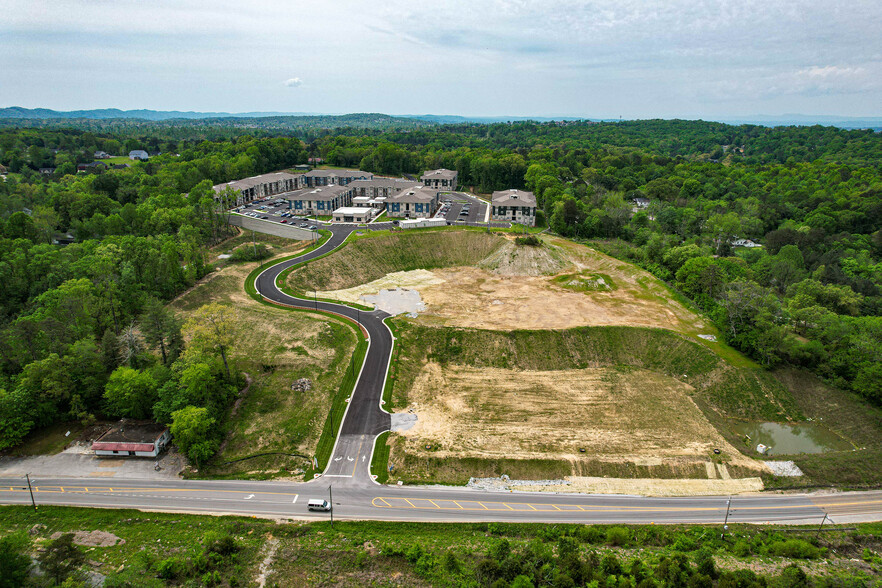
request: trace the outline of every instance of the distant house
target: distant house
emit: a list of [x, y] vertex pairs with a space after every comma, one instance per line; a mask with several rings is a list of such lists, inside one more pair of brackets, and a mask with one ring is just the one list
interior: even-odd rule
[[138, 160], [145, 161], [149, 159], [149, 156], [147, 152], [143, 150], [131, 150], [128, 156], [130, 160]]
[[755, 242], [749, 239], [742, 238], [738, 238], [733, 240], [730, 244], [735, 247], [739, 247], [752, 248], [761, 247], [762, 245]]
[[649, 199], [641, 197], [637, 197], [632, 200], [638, 209], [644, 209], [648, 207], [650, 203]]
[[308, 164], [299, 164], [294, 166], [294, 170], [302, 172], [307, 172], [311, 170], [312, 166]]
[[126, 169], [130, 167], [130, 165], [128, 164], [111, 164], [111, 169], [117, 170]]
[[94, 172], [106, 170], [108, 167], [106, 163], [99, 161], [92, 161], [94, 162], [83, 164], [77, 164], [77, 172]]
[[38, 169], [41, 174], [49, 175], [53, 174], [56, 170], [56, 168], [54, 167], [43, 167]]
[[317, 165], [324, 163], [324, 159], [319, 157], [309, 157], [308, 159], [308, 163], [312, 164]]
[[505, 190], [493, 192], [491, 200], [491, 220], [506, 221], [535, 227], [536, 219], [536, 199], [533, 192], [516, 189]]
[[75, 242], [75, 237], [70, 233], [54, 233], [52, 239], [52, 244], [61, 245], [67, 245]]
[[424, 186], [436, 189], [442, 191], [455, 191], [457, 187], [458, 172], [441, 168], [443, 169], [429, 170], [421, 176], [421, 180]]
[[96, 159], [106, 159], [111, 157], [112, 156], [104, 151], [96, 151], [92, 156]]
[[156, 457], [163, 450], [170, 440], [170, 434], [167, 427], [153, 423], [133, 423], [122, 421], [116, 425], [93, 442], [91, 447], [97, 456], [105, 456]]
[[434, 214], [438, 206], [439, 197], [438, 190], [422, 186], [415, 186], [390, 196], [386, 200], [386, 211], [388, 216], [400, 218], [428, 218]]

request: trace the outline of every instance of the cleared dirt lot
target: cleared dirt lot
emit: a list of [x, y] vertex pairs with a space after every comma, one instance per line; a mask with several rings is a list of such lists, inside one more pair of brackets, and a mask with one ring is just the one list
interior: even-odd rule
[[[344, 289], [322, 291], [322, 297], [359, 302], [364, 294], [374, 294], [383, 288], [401, 287], [418, 289], [428, 309], [417, 320], [429, 325], [467, 327], [508, 331], [518, 329], [562, 329], [580, 326], [622, 325], [665, 328], [688, 334], [715, 333], [715, 329], [672, 297], [666, 286], [649, 273], [581, 245], [555, 238], [545, 238], [543, 247], [516, 246], [512, 239], [506, 238], [502, 246], [495, 248], [473, 266], [442, 267], [434, 270], [422, 269], [390, 273], [369, 282]], [[482, 238], [481, 244], [487, 249], [488, 243]], [[343, 262], [342, 258], [329, 267]]]
[[572, 463], [572, 475], [583, 473], [578, 463], [583, 460], [630, 461], [637, 465], [660, 465], [683, 466], [710, 461], [715, 448], [721, 449], [730, 465], [760, 470], [760, 464], [743, 456], [723, 439], [690, 398], [691, 387], [668, 376], [645, 370], [608, 368], [544, 371], [521, 371], [428, 363], [411, 388], [409, 410], [418, 413], [419, 420], [412, 428], [402, 433], [406, 453], [437, 458], [454, 457], [544, 459], [566, 460]]

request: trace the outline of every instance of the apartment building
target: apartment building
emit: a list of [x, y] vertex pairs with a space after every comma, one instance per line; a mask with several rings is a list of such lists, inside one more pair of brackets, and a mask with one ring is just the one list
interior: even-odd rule
[[282, 196], [290, 202], [292, 210], [296, 213], [310, 215], [331, 216], [335, 209], [352, 206], [352, 191], [346, 186], [331, 185], [319, 187], [302, 189]]
[[506, 190], [493, 192], [491, 200], [491, 219], [495, 221], [504, 221], [531, 226], [535, 226], [536, 218], [536, 198], [532, 192], [515, 189]]
[[423, 185], [441, 191], [455, 191], [457, 187], [458, 172], [441, 168], [425, 172], [420, 178]]
[[386, 212], [388, 216], [399, 218], [427, 218], [432, 216], [438, 208], [439, 197], [438, 190], [422, 186], [415, 186], [391, 196], [386, 199]]
[[218, 195], [229, 187], [239, 193], [236, 200], [236, 205], [242, 205], [264, 197], [277, 195], [302, 188], [302, 174], [297, 175], [284, 172], [275, 172], [220, 184], [213, 186], [214, 191]]
[[347, 185], [353, 189], [353, 197], [367, 197], [371, 198], [388, 197], [398, 193], [407, 188], [418, 186], [419, 184], [415, 181], [398, 178], [376, 177], [366, 180], [355, 180]]
[[305, 182], [305, 187], [314, 187], [334, 185], [345, 186], [354, 181], [359, 180], [370, 180], [374, 178], [372, 173], [359, 170], [324, 169], [322, 170], [313, 170], [306, 173], [301, 176]]

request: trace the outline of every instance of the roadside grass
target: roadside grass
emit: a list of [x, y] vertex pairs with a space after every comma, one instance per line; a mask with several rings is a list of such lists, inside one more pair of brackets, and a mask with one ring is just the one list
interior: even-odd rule
[[127, 155], [122, 155], [118, 156], [114, 156], [109, 158], [97, 160], [103, 162], [108, 165], [121, 164], [126, 164], [133, 165], [140, 162], [135, 160], [131, 160]]
[[[621, 565], [623, 579], [636, 562], [650, 566], [643, 573], [660, 575], [662, 562], [681, 557], [681, 565], [691, 569], [701, 548], [713, 554], [717, 569], [749, 571], [764, 575], [772, 583], [785, 567], [796, 562], [808, 575], [810, 585], [872, 585], [882, 567], [876, 555], [882, 550], [882, 523], [865, 523], [846, 527], [827, 524], [816, 539], [816, 526], [761, 526], [730, 523], [725, 534], [721, 525], [598, 525], [484, 522], [468, 523], [423, 523], [371, 521], [345, 521], [304, 523], [278, 522], [258, 518], [43, 506], [38, 513], [25, 506], [0, 506], [0, 534], [23, 533], [29, 537], [31, 555], [44, 547], [52, 533], [101, 530], [126, 540], [112, 547], [79, 548], [87, 552], [88, 568], [108, 576], [106, 585], [125, 586], [205, 585], [214, 583], [214, 577], [195, 570], [197, 564], [219, 571], [223, 586], [256, 585], [263, 565], [268, 586], [352, 586], [377, 585], [442, 586], [485, 584], [486, 561], [527, 557], [538, 558], [547, 563], [547, 571], [565, 565], [558, 551], [563, 545], [575, 549], [574, 554], [589, 569]], [[230, 556], [205, 558], [205, 545], [213, 538], [231, 536], [239, 550]], [[171, 559], [186, 563], [192, 573], [169, 580], [159, 579]], [[788, 557], [774, 554], [788, 551], [786, 547], [799, 547]]]
[[388, 445], [390, 433], [385, 431], [376, 438], [370, 469], [370, 473], [377, 476], [376, 481], [381, 484], [385, 484], [389, 478], [389, 471], [388, 467], [389, 463], [390, 446]]
[[291, 273], [288, 278], [288, 283], [292, 290], [303, 292], [313, 290], [327, 291], [353, 287], [378, 279], [391, 272], [474, 265], [501, 246], [505, 242], [500, 236], [474, 231], [443, 231], [421, 230], [421, 232], [396, 232], [388, 234], [358, 236], [330, 255], [313, 261]]
[[[312, 468], [305, 458], [278, 455], [261, 457], [226, 464], [231, 461], [267, 452], [312, 456], [316, 454], [331, 407], [345, 385], [353, 352], [360, 336], [350, 322], [334, 316], [318, 316], [314, 313], [296, 312], [270, 304], [259, 304], [241, 290], [243, 282], [261, 270], [257, 263], [230, 265], [218, 272], [209, 280], [181, 296], [169, 306], [183, 317], [210, 301], [234, 307], [237, 327], [237, 347], [233, 354], [235, 366], [253, 377], [251, 387], [235, 413], [231, 412], [225, 426], [225, 441], [219, 454], [198, 472], [199, 477], [239, 477], [264, 479], [268, 477], [291, 476], [293, 471], [305, 471]], [[313, 388], [307, 392], [294, 392], [290, 385], [299, 378], [309, 378]]]

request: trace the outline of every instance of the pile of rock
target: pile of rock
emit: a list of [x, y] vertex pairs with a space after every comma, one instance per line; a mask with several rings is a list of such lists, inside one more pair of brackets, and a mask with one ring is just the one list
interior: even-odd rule
[[300, 378], [293, 383], [291, 387], [293, 391], [303, 392], [307, 392], [311, 390], [312, 386], [311, 380], [304, 378]]

